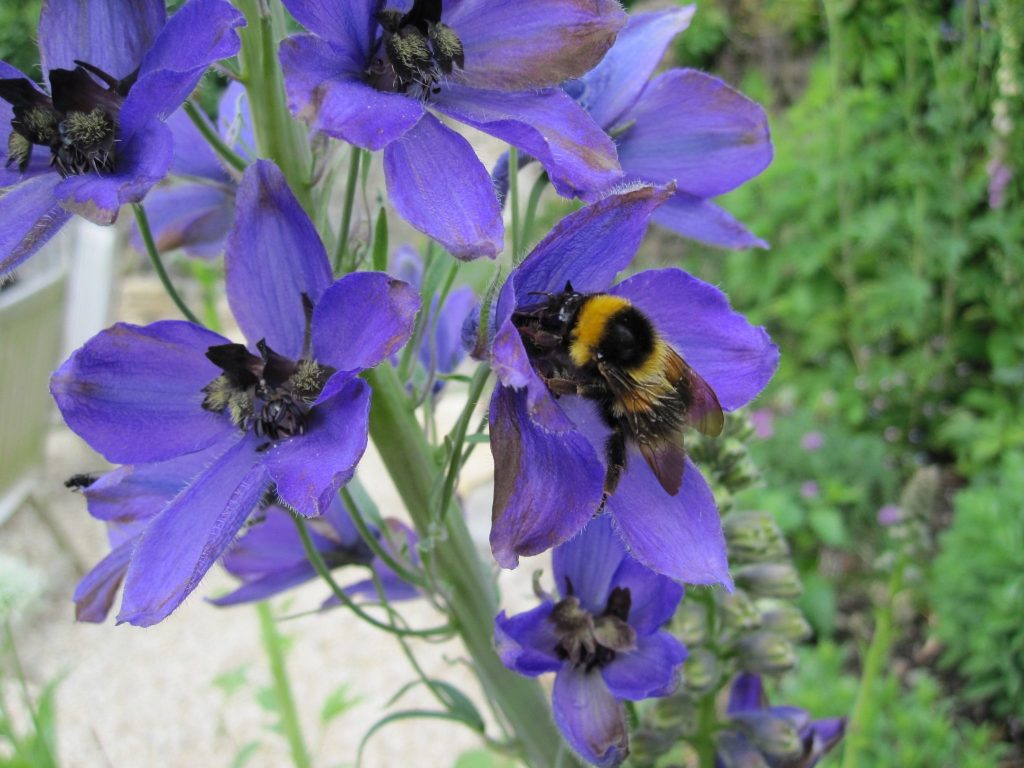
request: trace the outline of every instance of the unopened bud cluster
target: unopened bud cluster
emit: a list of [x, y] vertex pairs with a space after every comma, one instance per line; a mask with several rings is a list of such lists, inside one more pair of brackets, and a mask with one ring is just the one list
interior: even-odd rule
[[719, 509], [723, 514], [733, 507], [735, 494], [751, 486], [761, 477], [746, 447], [755, 435], [754, 425], [744, 412], [733, 412], [728, 415], [722, 435], [712, 438], [696, 433], [687, 436], [687, 452], [709, 480]]
[[[674, 695], [658, 700], [642, 713], [639, 731], [644, 737], [634, 742], [633, 761], [639, 766], [664, 764], [665, 759], [675, 760], [680, 742], [707, 729], [700, 717], [720, 698], [719, 693], [741, 672], [775, 676], [791, 670], [796, 664], [795, 644], [808, 640], [813, 631], [794, 601], [802, 594], [802, 586], [787, 543], [773, 515], [769, 512], [733, 510], [735, 495], [759, 478], [746, 446], [754, 431], [748, 419], [731, 414], [723, 437], [716, 440], [699, 440], [688, 449], [708, 474], [722, 513], [730, 567], [737, 588], [732, 592], [691, 587], [672, 620], [670, 629], [687, 647], [689, 654], [683, 668], [683, 683]], [[742, 723], [719, 714], [721, 733], [742, 732], [748, 743], [755, 743], [763, 755], [788, 755], [801, 750], [797, 729], [776, 718], [748, 716]]]

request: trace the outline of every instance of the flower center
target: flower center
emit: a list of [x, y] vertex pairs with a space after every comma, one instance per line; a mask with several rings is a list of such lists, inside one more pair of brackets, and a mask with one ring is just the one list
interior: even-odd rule
[[16, 165], [22, 173], [30, 163], [34, 145], [50, 149], [51, 163], [63, 177], [89, 172], [110, 172], [114, 170], [116, 137], [120, 109], [128, 90], [135, 81], [136, 72], [120, 81], [87, 62], [76, 61], [75, 70], [56, 69], [50, 72], [51, 96], [46, 96], [25, 79], [0, 79], [0, 98], [13, 105], [12, 130], [8, 138], [8, 153], [7, 166]]
[[304, 434], [312, 406], [335, 369], [307, 359], [294, 361], [277, 354], [262, 339], [257, 345], [260, 356], [253, 355], [243, 344], [227, 344], [209, 347], [206, 356], [224, 372], [203, 389], [205, 396], [203, 408], [210, 411], [227, 414], [234, 424], [245, 431], [250, 429], [259, 437], [267, 436], [273, 441]]
[[559, 641], [555, 649], [556, 654], [576, 667], [583, 666], [586, 672], [606, 666], [615, 658], [617, 653], [636, 649], [636, 632], [627, 622], [631, 604], [630, 589], [617, 587], [611, 591], [604, 612], [597, 616], [584, 609], [577, 598], [572, 593], [572, 584], [568, 582], [568, 596], [555, 605], [549, 618], [554, 625], [554, 632]]
[[415, 95], [423, 98], [439, 92], [438, 84], [444, 76], [450, 75], [455, 67], [464, 69], [464, 49], [461, 41], [452, 29], [441, 22], [442, 0], [416, 0], [408, 13], [394, 10], [382, 10], [375, 16], [382, 29], [382, 36], [367, 72], [373, 85], [379, 89], [406, 93], [412, 88]]

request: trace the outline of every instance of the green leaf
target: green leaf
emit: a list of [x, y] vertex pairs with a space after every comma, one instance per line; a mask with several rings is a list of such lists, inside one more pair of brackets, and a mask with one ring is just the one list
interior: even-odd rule
[[479, 749], [466, 752], [459, 756], [454, 764], [453, 768], [516, 768], [518, 764], [509, 758], [495, 754], [485, 749]]
[[837, 548], [846, 546], [848, 542], [847, 532], [843, 517], [834, 507], [812, 509], [809, 518], [809, 522], [812, 529], [821, 539], [824, 543]]
[[223, 673], [213, 679], [212, 685], [222, 690], [225, 696], [231, 697], [243, 688], [248, 682], [248, 675], [249, 665], [245, 664]]
[[320, 715], [322, 724], [326, 724], [344, 713], [358, 704], [361, 700], [360, 696], [352, 695], [347, 684], [342, 684], [330, 694], [324, 702]]
[[452, 713], [445, 711], [413, 709], [399, 711], [386, 716], [377, 721], [365, 734], [357, 750], [357, 766], [361, 766], [363, 751], [370, 738], [388, 724], [411, 719], [434, 719], [447, 720], [465, 725], [479, 733], [483, 733], [483, 727], [477, 728], [475, 724], [471, 723]]
[[427, 680], [416, 679], [405, 684], [391, 697], [386, 706], [390, 706], [394, 704], [410, 690], [420, 685], [430, 685], [436, 695], [454, 716], [479, 732], [483, 732], [485, 728], [483, 719], [476, 707], [468, 697], [457, 688], [443, 681], [431, 679]]
[[243, 768], [257, 752], [262, 744], [257, 740], [252, 740], [243, 745], [236, 754], [230, 765], [231, 768]]

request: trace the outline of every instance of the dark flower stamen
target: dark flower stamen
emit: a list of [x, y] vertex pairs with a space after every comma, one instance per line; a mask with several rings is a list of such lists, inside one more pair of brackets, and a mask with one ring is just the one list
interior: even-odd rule
[[256, 344], [261, 356], [252, 355], [243, 344], [229, 344], [210, 347], [206, 354], [224, 373], [205, 387], [203, 408], [215, 412], [227, 412], [233, 423], [244, 430], [252, 429], [258, 437], [266, 436], [275, 441], [304, 433], [312, 405], [335, 370], [307, 359], [294, 361], [277, 354], [262, 340]]
[[439, 92], [438, 83], [444, 75], [450, 75], [455, 67], [464, 68], [464, 49], [461, 41], [452, 29], [441, 22], [442, 0], [416, 0], [408, 13], [392, 10], [381, 10], [376, 17], [383, 30], [381, 41], [385, 56], [375, 60], [368, 73], [379, 88], [406, 93], [412, 85], [418, 87], [422, 96]]
[[570, 594], [554, 606], [549, 619], [560, 642], [554, 650], [560, 659], [569, 661], [575, 667], [583, 666], [586, 672], [605, 666], [615, 659], [617, 653], [634, 650], [636, 646], [636, 631], [627, 623], [631, 604], [631, 596], [628, 588], [617, 587], [610, 592], [604, 612], [596, 617], [581, 606], [579, 599], [571, 593], [570, 583]]
[[7, 166], [14, 164], [23, 172], [28, 168], [34, 145], [47, 147], [51, 153], [51, 163], [63, 177], [89, 172], [113, 172], [115, 161], [115, 149], [119, 112], [128, 90], [134, 81], [135, 73], [120, 81], [87, 62], [77, 61], [75, 70], [57, 69], [50, 72], [51, 96], [46, 96], [25, 79], [0, 79], [0, 97], [14, 106], [8, 145]]

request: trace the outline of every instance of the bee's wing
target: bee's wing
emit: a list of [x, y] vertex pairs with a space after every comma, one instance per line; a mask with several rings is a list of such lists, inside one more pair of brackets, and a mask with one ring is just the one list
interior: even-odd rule
[[[631, 435], [631, 441], [635, 444], [663, 488], [670, 495], [676, 495], [681, 485], [685, 459], [681, 429], [670, 437], [654, 437], [643, 426], [646, 420], [658, 415], [666, 406], [664, 401], [668, 394], [665, 389], [674, 385], [666, 377], [659, 386], [645, 386], [614, 366], [602, 366], [600, 370], [611, 391], [625, 407], [626, 414], [621, 420]], [[681, 359], [676, 355], [679, 365], [685, 366]]]
[[669, 495], [675, 496], [680, 489], [685, 466], [685, 452], [681, 444], [670, 440], [653, 443], [647, 442], [637, 444], [640, 452], [663, 488]]
[[724, 426], [724, 415], [716, 394], [703, 378], [692, 368], [670, 347], [666, 345], [665, 353], [669, 359], [666, 367], [673, 375], [675, 385], [688, 402], [685, 418], [685, 422], [703, 434], [714, 437], [720, 435]]

